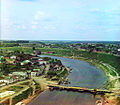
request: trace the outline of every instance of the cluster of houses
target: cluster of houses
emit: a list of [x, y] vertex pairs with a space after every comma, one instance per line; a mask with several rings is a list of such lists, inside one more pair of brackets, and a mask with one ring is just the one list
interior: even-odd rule
[[5, 78], [0, 80], [0, 87], [3, 86], [13, 83], [27, 79], [26, 78], [26, 76], [18, 75], [17, 75], [13, 73], [14, 74], [10, 74], [6, 77]]
[[[8, 64], [16, 65], [18, 63], [20, 64], [20, 68], [24, 70], [20, 71], [21, 70], [13, 72], [12, 72], [8, 74], [9, 75], [4, 77], [6, 78], [1, 79], [0, 82], [0, 86], [2, 86], [12, 83], [19, 81], [24, 80], [27, 78], [31, 78], [33, 76], [39, 76], [43, 74], [45, 69], [45, 67], [48, 61], [47, 61], [42, 58], [38, 56], [37, 55], [37, 54], [40, 55], [40, 51], [36, 51], [34, 54], [30, 54], [29, 57], [30, 58], [22, 61], [19, 60], [20, 58], [14, 55], [8, 57], [0, 56], [0, 64], [2, 64], [1, 60], [2, 58], [6, 60], [7, 61], [6, 64], [10, 65]], [[31, 68], [32, 69], [26, 70], [24, 67], [24, 65], [28, 65], [29, 66], [30, 64]]]
[[[6, 60], [8, 64], [16, 65], [18, 63], [20, 64], [20, 67], [22, 70], [15, 71], [8, 74], [8, 76], [6, 76], [6, 78], [3, 79], [0, 81], [0, 86], [3, 86], [8, 84], [14, 83], [18, 81], [21, 81], [27, 79], [27, 78], [35, 77], [35, 76], [40, 76], [40, 75], [44, 74], [46, 69], [46, 64], [50, 64], [51, 65], [51, 68], [49, 68], [49, 70], [58, 71], [58, 70], [62, 70], [62, 69], [64, 66], [62, 64], [57, 64], [56, 62], [58, 61], [53, 59], [44, 59], [44, 58], [37, 56], [41, 54], [41, 52], [39, 51], [34, 52], [33, 54], [29, 54], [29, 58], [28, 59], [24, 59], [24, 60], [20, 61], [21, 58], [14, 55], [8, 57], [3, 57], [2, 55], [1, 58], [7, 59]], [[27, 65], [31, 67], [31, 69], [26, 70], [25, 65]], [[47, 53], [55, 53], [51, 51]], [[53, 61], [53, 63], [50, 64], [51, 61]], [[2, 62], [0, 62], [1, 64]], [[52, 64], [55, 63], [55, 64]], [[54, 65], [54, 66], [53, 65]]]

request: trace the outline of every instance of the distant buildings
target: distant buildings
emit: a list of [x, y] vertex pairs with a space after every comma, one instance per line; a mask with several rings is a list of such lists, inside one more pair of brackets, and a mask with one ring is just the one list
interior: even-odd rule
[[118, 55], [120, 55], [120, 49], [118, 49], [117, 52]]
[[50, 51], [46, 53], [50, 54], [54, 54], [56, 52], [52, 51]]

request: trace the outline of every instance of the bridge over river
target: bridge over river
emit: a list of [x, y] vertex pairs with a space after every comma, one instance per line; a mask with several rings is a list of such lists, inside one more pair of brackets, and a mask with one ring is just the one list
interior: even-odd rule
[[81, 87], [72, 87], [59, 85], [54, 85], [48, 84], [50, 85], [47, 85], [51, 91], [54, 90], [58, 90], [62, 91], [63, 90], [77, 92], [85, 92], [90, 93], [95, 95], [99, 94], [103, 94], [104, 95], [106, 93], [114, 93], [112, 91], [99, 89], [83, 88]]

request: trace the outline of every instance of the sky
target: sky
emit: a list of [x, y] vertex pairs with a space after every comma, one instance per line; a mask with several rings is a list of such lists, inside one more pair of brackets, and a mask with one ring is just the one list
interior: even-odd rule
[[1, 6], [1, 15], [0, 13], [1, 23], [0, 28], [1, 28], [0, 32], [1, 34], [0, 39], [5, 40], [78, 40], [107, 41], [120, 41], [120, 0], [1, 0], [0, 4]]

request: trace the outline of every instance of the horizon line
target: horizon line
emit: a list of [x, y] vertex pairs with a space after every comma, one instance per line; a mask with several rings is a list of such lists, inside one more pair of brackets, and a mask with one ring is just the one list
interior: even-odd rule
[[62, 39], [64, 40], [55, 39], [51, 39], [47, 40], [48, 39], [44, 40], [45, 39], [41, 40], [38, 40], [34, 39], [36, 40], [28, 39], [30, 40], [22, 39], [1, 39], [0, 41], [17, 41], [21, 40], [32, 41], [120, 41], [120, 40], [66, 40]]

